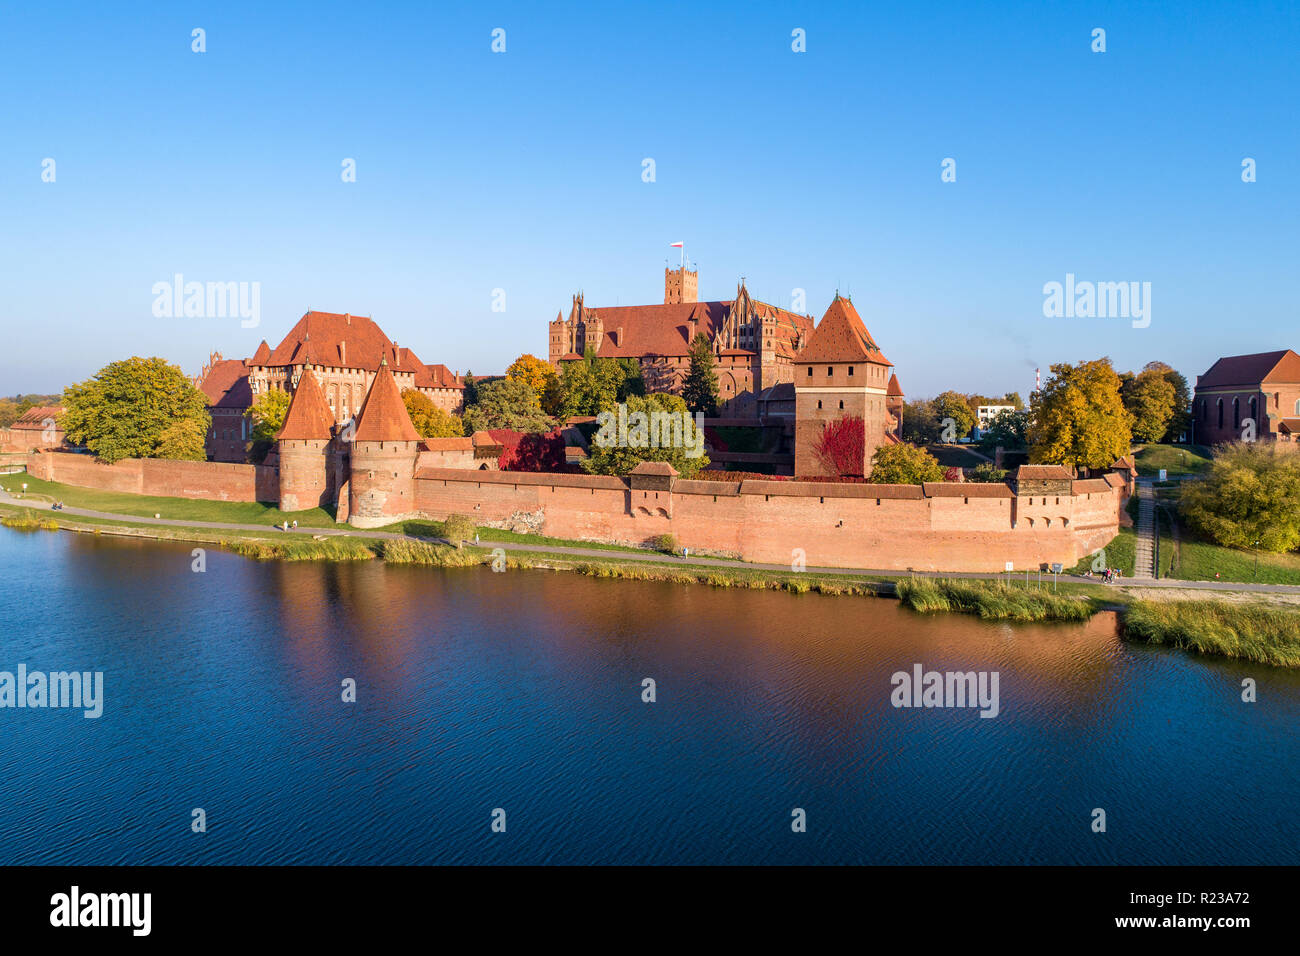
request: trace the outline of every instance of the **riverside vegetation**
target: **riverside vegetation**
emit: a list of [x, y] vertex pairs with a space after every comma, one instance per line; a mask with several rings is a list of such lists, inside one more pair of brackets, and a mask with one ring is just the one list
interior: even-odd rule
[[[1081, 622], [1106, 605], [1121, 612], [1126, 639], [1176, 647], [1190, 652], [1248, 660], [1277, 666], [1300, 667], [1300, 610], [1215, 601], [1166, 602], [1138, 600], [1124, 607], [1125, 596], [1119, 591], [1100, 592], [1088, 584], [1061, 584], [1064, 594], [977, 579], [905, 578], [894, 582], [852, 574], [834, 574], [693, 565], [681, 560], [629, 561], [612, 552], [608, 557], [592, 558], [540, 552], [512, 551], [505, 568], [567, 570], [595, 577], [847, 596], [887, 595], [891, 586], [902, 603], [920, 613], [964, 613], [988, 620]], [[363, 561], [379, 559], [386, 563], [445, 568], [478, 566], [494, 562], [490, 547], [458, 546], [432, 539], [445, 535], [444, 522], [420, 521], [418, 527], [394, 529], [422, 537], [371, 539], [360, 535], [298, 535], [270, 541], [254, 531], [236, 533], [200, 528], [135, 527], [119, 520], [70, 516], [64, 526], [32, 508], [3, 508], [3, 526], [21, 530], [127, 531], [144, 536], [211, 543], [250, 559], [293, 561]], [[511, 539], [523, 543], [535, 536], [511, 535]], [[537, 537], [538, 544], [559, 542]]]

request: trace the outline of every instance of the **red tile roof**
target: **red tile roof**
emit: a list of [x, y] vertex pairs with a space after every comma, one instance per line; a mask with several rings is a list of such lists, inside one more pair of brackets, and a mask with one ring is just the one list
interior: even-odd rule
[[43, 429], [46, 419], [53, 418], [57, 420], [64, 411], [64, 406], [59, 405], [55, 406], [34, 406], [26, 411], [15, 420], [11, 427], [26, 429]]
[[[720, 332], [734, 300], [607, 307], [589, 307], [585, 309], [588, 322], [595, 317], [602, 321], [603, 336], [596, 350], [598, 357], [684, 356], [689, 355], [691, 320], [696, 320], [696, 333], [704, 333], [712, 342]], [[794, 344], [800, 332], [810, 333], [814, 324], [810, 318], [753, 299], [757, 316], [775, 318], [777, 334], [774, 347], [779, 354], [794, 355]], [[561, 359], [581, 358], [576, 355], [564, 355]], [[751, 354], [737, 350], [733, 354]]]
[[1196, 388], [1218, 388], [1236, 386], [1246, 386], [1255, 387], [1265, 382], [1292, 383], [1300, 382], [1300, 355], [1289, 349], [1269, 352], [1219, 358], [1205, 374], [1198, 377]]
[[198, 386], [208, 400], [209, 407], [237, 408], [248, 408], [252, 403], [252, 397], [248, 382], [247, 367], [243, 359], [218, 360], [210, 366]]
[[1063, 465], [1021, 465], [1016, 469], [1015, 478], [1019, 480], [1074, 479], [1074, 474]]
[[795, 362], [827, 362], [864, 361], [889, 366], [893, 366], [883, 355], [869, 333], [851, 301], [837, 295], [821, 320], [804, 350], [796, 356]]
[[309, 371], [304, 371], [294, 392], [282, 428], [276, 435], [276, 440], [307, 440], [330, 439], [335, 419], [313, 374]]
[[679, 473], [670, 463], [659, 461], [642, 461], [628, 473], [634, 475], [642, 475], [676, 477]]
[[1300, 434], [1300, 417], [1290, 417], [1281, 419], [1279, 423], [1279, 430], [1290, 434]]
[[260, 344], [254, 355], [248, 364], [253, 365], [267, 365], [271, 355], [270, 347], [264, 338]]
[[891, 374], [887, 388], [887, 395], [892, 396], [903, 397], [904, 393], [898, 380], [896, 374]]
[[420, 441], [420, 437], [414, 428], [391, 370], [385, 361], [380, 361], [378, 371], [359, 413], [354, 436], [355, 441]]

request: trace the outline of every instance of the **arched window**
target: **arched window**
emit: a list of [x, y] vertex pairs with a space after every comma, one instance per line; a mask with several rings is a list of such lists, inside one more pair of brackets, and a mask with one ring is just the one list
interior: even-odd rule
[[1240, 418], [1239, 401], [1235, 396], [1233, 402], [1233, 427], [1235, 429], [1240, 427]]
[[1223, 426], [1224, 412], [1223, 405], [1223, 401], [1221, 398], [1217, 400], [1218, 412], [1218, 419], [1217, 426], [1222, 429]]
[[839, 400], [839, 409], [843, 411], [844, 405], [844, 404], [843, 400]]
[[1257, 409], [1257, 400], [1255, 396], [1250, 397], [1250, 418], [1257, 421], [1257, 417], [1256, 413]]

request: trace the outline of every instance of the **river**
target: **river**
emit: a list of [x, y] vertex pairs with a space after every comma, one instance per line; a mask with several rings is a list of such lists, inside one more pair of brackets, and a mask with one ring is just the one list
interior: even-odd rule
[[[887, 600], [586, 578], [572, 573], [391, 567], [381, 564], [259, 563], [211, 549], [198, 573], [188, 545], [0, 528], [0, 671], [102, 671], [103, 715], [93, 720], [72, 709], [0, 708], [0, 863], [834, 863], [1291, 864], [1299, 863], [1300, 674], [1123, 643], [1109, 612], [1081, 625], [1009, 625], [956, 616], [921, 617]], [[976, 708], [895, 708], [891, 674], [923, 670], [997, 672], [998, 716], [984, 719]], [[1257, 680], [1258, 703], [1241, 701], [1244, 677]], [[342, 701], [344, 679], [356, 680], [356, 703]], [[1106, 832], [1093, 832], [1094, 809], [1106, 811]], [[207, 832], [193, 833], [194, 809], [203, 809]], [[492, 832], [493, 810], [504, 810], [505, 832]], [[643, 702], [643, 679], [654, 680], [655, 702]], [[795, 808], [803, 811], [807, 831], [794, 832]]]

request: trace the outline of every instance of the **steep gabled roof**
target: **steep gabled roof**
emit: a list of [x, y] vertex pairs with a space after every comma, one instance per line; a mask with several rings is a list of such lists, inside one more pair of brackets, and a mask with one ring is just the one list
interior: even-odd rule
[[892, 365], [883, 355], [869, 333], [851, 301], [837, 294], [813, 333], [807, 345], [795, 358], [796, 363], [825, 362], [865, 361], [888, 366]]
[[378, 371], [359, 413], [354, 436], [355, 441], [419, 441], [420, 437], [414, 428], [391, 370], [386, 361], [381, 361]]
[[53, 406], [34, 406], [26, 411], [14, 421], [11, 427], [23, 429], [43, 429], [45, 421], [52, 418], [57, 420], [63, 413], [65, 409], [60, 405]]
[[[594, 318], [603, 323], [600, 343], [594, 343], [598, 357], [685, 356], [689, 354], [691, 321], [696, 322], [696, 332], [705, 334], [711, 343], [722, 330], [735, 300], [606, 307], [586, 307], [585, 313], [589, 321]], [[778, 354], [793, 355], [795, 342], [801, 332], [810, 333], [814, 324], [809, 317], [790, 312], [757, 300], [750, 300], [759, 318], [773, 317], [776, 326], [773, 347]]]
[[887, 388], [887, 395], [891, 397], [903, 397], [904, 393], [899, 382], [896, 374], [891, 374]]
[[267, 342], [263, 339], [257, 349], [249, 363], [255, 365], [266, 365], [271, 357], [271, 351]]
[[276, 436], [276, 440], [308, 440], [327, 439], [331, 437], [334, 418], [323, 393], [313, 374], [309, 371], [304, 371], [295, 390], [281, 430]]
[[247, 367], [242, 359], [218, 360], [210, 366], [198, 386], [205, 396], [209, 407], [238, 408], [248, 408], [252, 403], [252, 397], [248, 382]]
[[303, 316], [264, 361], [252, 363], [270, 366], [287, 366], [314, 364], [377, 370], [381, 361], [386, 359], [395, 371], [420, 373], [424, 366], [406, 349], [399, 349], [369, 317], [311, 311]]
[[1219, 358], [1204, 375], [1200, 376], [1196, 388], [1219, 388], [1237, 386], [1254, 387], [1266, 382], [1289, 383], [1300, 383], [1300, 355], [1290, 349]]

